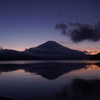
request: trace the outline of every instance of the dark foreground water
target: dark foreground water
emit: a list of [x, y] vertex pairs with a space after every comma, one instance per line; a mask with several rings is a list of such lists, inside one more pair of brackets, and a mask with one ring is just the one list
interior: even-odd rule
[[16, 100], [100, 100], [100, 61], [9, 61], [5, 62], [0, 62], [0, 96], [10, 98]]

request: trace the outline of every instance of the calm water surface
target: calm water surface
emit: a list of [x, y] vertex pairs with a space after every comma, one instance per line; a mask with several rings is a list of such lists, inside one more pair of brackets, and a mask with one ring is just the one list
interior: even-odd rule
[[[5, 97], [11, 98], [15, 100], [91, 100], [100, 100], [100, 99], [99, 95], [97, 95], [100, 91], [98, 90], [95, 90], [96, 94], [95, 96], [89, 94], [88, 96], [84, 93], [87, 91], [83, 90], [85, 91], [81, 90], [85, 87], [86, 87], [86, 90], [88, 90], [92, 87], [95, 86], [99, 85], [98, 86], [93, 88], [93, 92], [96, 88], [100, 89], [100, 84], [98, 85], [100, 79], [100, 61], [5, 61], [1, 61], [0, 64], [0, 96]], [[78, 94], [74, 93], [76, 90]], [[91, 91], [87, 92], [90, 93], [90, 92]], [[80, 85], [83, 84], [82, 86]], [[73, 88], [76, 87], [78, 88]], [[89, 89], [87, 88], [90, 87]], [[83, 94], [83, 98], [82, 96]]]

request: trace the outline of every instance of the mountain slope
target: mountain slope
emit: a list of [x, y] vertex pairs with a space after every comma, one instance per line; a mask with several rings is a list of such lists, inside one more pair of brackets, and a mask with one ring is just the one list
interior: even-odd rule
[[83, 52], [75, 50], [73, 50], [69, 48], [63, 46], [53, 41], [49, 41], [45, 43], [33, 48], [26, 49], [26, 50], [21, 52], [13, 50], [4, 49], [0, 50], [0, 60], [65, 60], [69, 59], [67, 60], [76, 59], [88, 59], [90, 56], [83, 53]]
[[89, 56], [80, 51], [74, 50], [71, 49], [63, 46], [53, 41], [49, 41], [45, 43], [34, 48], [30, 48], [25, 50], [25, 52], [29, 53], [36, 54], [36, 56], [46, 59], [50, 59], [48, 58], [53, 59], [85, 59], [86, 58], [87, 60], [88, 57]]
[[99, 53], [95, 55], [94, 55], [89, 59], [93, 60], [100, 60], [100, 53]]
[[27, 60], [31, 58], [32, 60], [33, 56], [30, 54], [28, 54], [24, 52], [14, 51], [16, 50], [2, 49], [4, 50], [0, 50], [0, 60]]

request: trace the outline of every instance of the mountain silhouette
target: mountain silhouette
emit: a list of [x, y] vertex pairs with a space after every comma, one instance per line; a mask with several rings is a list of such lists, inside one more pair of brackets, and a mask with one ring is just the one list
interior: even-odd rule
[[45, 43], [34, 48], [30, 48], [25, 50], [25, 52], [35, 54], [37, 54], [37, 56], [41, 56], [40, 57], [48, 59], [48, 58], [55, 59], [86, 59], [86, 58], [90, 56], [88, 55], [87, 55], [83, 52], [76, 50], [71, 49], [63, 46], [54, 41], [49, 41]]
[[90, 57], [92, 58], [89, 59], [94, 60], [100, 60], [100, 53], [97, 54]]
[[30, 59], [34, 57], [30, 54], [28, 54], [24, 52], [14, 51], [16, 50], [3, 49], [4, 50], [0, 50], [0, 60], [28, 60], [30, 57]]
[[[40, 53], [49, 54], [63, 54], [71, 50], [71, 49], [65, 47], [61, 45], [54, 41], [49, 41], [45, 43], [34, 48], [27, 49], [26, 52], [28, 49], [29, 52], [33, 53], [42, 54]], [[66, 52], [66, 50], [67, 50], [67, 51]]]
[[24, 50], [26, 51], [21, 51], [21, 52], [13, 50], [5, 49], [0, 50], [0, 60], [60, 60], [75, 59], [87, 59], [91, 56], [89, 55], [87, 55], [83, 52], [76, 50], [71, 49], [63, 46], [54, 41], [49, 41], [36, 47], [34, 47]]

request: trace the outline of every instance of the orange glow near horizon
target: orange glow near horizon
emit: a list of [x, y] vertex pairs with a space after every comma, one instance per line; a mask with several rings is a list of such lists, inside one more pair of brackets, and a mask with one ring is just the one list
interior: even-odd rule
[[[87, 54], [94, 55], [100, 52], [100, 51], [91, 51], [93, 50], [89, 51], [91, 50], [86, 50], [88, 52], [84, 54]], [[25, 49], [29, 49], [27, 48], [17, 48], [15, 49], [11, 48], [14, 50], [20, 51], [24, 51]], [[78, 50], [84, 52], [85, 50]], [[31, 48], [30, 46], [29, 48]]]
[[[68, 44], [66, 43], [68, 45], [64, 45], [58, 42], [60, 44], [64, 46], [65, 47], [75, 50], [81, 51], [86, 53], [87, 54], [93, 55], [96, 54], [100, 52], [100, 51], [99, 47], [98, 49], [95, 49], [91, 48], [93, 49], [85, 47], [84, 48], [84, 44], [83, 46], [81, 45]], [[36, 42], [32, 44], [26, 43], [28, 44], [25, 44], [21, 45], [23, 44], [19, 45], [17, 44], [18, 45], [7, 46], [3, 48], [5, 49], [10, 49], [20, 51], [24, 51], [26, 49], [33, 48], [31, 47], [36, 47], [46, 42], [40, 42], [42, 41], [38, 42], [36, 44]]]
[[88, 69], [95, 69], [99, 68], [100, 69], [98, 66], [98, 65], [93, 64], [91, 65], [87, 65], [85, 66], [87, 70]]
[[[90, 55], [94, 55], [100, 52], [100, 51], [97, 50], [97, 51], [93, 51], [93, 50], [90, 51], [90, 50], [86, 50], [86, 53], [85, 54], [90, 54]], [[28, 47], [28, 48], [10, 48], [14, 50], [17, 50], [17, 51], [24, 51], [24, 50], [32, 47]], [[80, 51], [84, 52], [85, 50], [79, 50]], [[35, 46], [36, 47], [36, 46]], [[76, 49], [75, 50], [76, 50]], [[77, 49], [78, 50], [78, 49]]]
[[79, 78], [81, 77], [82, 78], [87, 78], [88, 80], [89, 76], [91, 78], [95, 77], [93, 78], [100, 76], [100, 67], [98, 65], [92, 64], [90, 65], [86, 65], [85, 67], [78, 70], [74, 70], [68, 73], [64, 74], [64, 76], [69, 76], [67, 77], [71, 76]]

